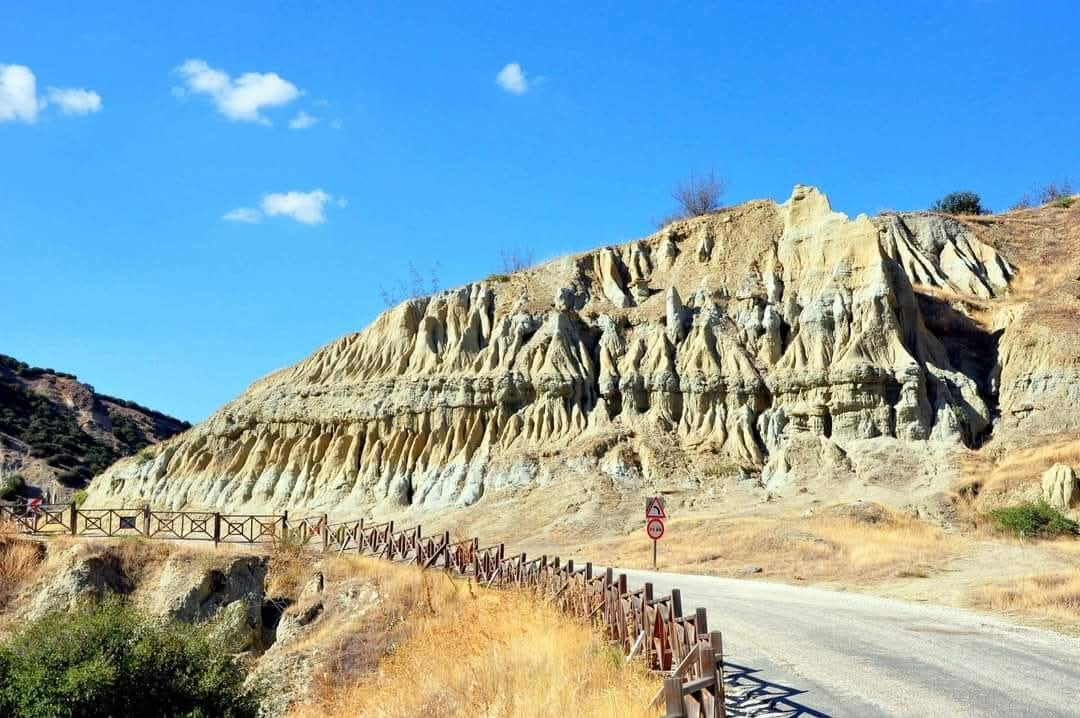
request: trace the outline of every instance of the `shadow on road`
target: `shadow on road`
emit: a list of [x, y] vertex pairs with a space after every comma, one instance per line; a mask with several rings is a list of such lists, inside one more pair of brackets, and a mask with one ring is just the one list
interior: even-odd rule
[[735, 718], [793, 718], [798, 717], [831, 718], [829, 714], [811, 708], [791, 700], [794, 696], [802, 695], [803, 691], [763, 680], [754, 675], [758, 670], [730, 662], [725, 660], [724, 669], [727, 716]]

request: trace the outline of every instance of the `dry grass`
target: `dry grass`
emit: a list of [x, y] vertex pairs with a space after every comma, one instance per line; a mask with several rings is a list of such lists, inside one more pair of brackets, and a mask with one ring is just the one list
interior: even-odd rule
[[39, 542], [0, 535], [0, 608], [6, 605], [8, 601], [37, 571], [44, 559], [44, 548]]
[[982, 519], [987, 511], [1009, 503], [1037, 499], [1041, 494], [1041, 477], [1046, 470], [1058, 463], [1080, 467], [1080, 436], [1072, 432], [1049, 435], [1038, 438], [1031, 446], [1004, 451], [997, 457], [970, 452], [962, 458], [964, 481], [954, 489], [953, 502], [960, 519], [987, 536], [993, 533]]
[[[421, 572], [372, 561], [339, 559], [329, 562], [329, 570], [336, 573], [358, 572], [377, 585], [383, 608], [376, 620], [367, 620], [366, 659], [370, 661], [373, 645], [381, 651], [375, 672], [358, 673], [357, 642], [342, 635], [323, 675], [314, 701], [294, 708], [292, 718], [332, 715], [359, 715], [392, 718], [418, 715], [507, 717], [640, 715], [658, 687], [658, 681], [636, 666], [627, 667], [619, 653], [610, 649], [590, 627], [572, 621], [529, 595], [480, 589], [433, 572]], [[373, 624], [380, 634], [373, 636]]]
[[971, 601], [976, 607], [1012, 613], [1024, 616], [1042, 618], [1064, 623], [1080, 630], [1080, 568], [1069, 571], [1031, 576], [1008, 582], [987, 585], [973, 591]]
[[[871, 584], [896, 577], [925, 577], [963, 550], [964, 541], [919, 520], [882, 509], [876, 523], [841, 515], [798, 517], [747, 518], [732, 520], [672, 520], [660, 548], [660, 570], [736, 576], [741, 569], [751, 565], [762, 569], [755, 577], [774, 580], [834, 581], [852, 585]], [[651, 568], [651, 545], [636, 535], [616, 541], [597, 545], [595, 555], [612, 555], [619, 566]]]

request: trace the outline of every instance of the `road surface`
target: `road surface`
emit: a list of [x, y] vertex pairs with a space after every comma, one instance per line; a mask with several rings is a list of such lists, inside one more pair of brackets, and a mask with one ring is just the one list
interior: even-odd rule
[[658, 596], [679, 587], [685, 614], [700, 606], [708, 610], [709, 628], [723, 631], [730, 695], [733, 716], [916, 716], [923, 717], [1010, 716], [1080, 716], [1080, 639], [1011, 624], [995, 618], [966, 611], [855, 594], [754, 581], [617, 569], [626, 573], [631, 587], [651, 581]]

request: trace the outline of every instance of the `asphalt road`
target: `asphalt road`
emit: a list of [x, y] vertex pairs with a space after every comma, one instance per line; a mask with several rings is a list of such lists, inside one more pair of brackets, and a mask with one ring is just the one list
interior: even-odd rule
[[730, 716], [944, 716], [1080, 716], [1080, 639], [1011, 624], [995, 618], [960, 610], [861, 595], [770, 583], [687, 575], [626, 570], [630, 586], [652, 581], [657, 595], [678, 586], [686, 614], [700, 605], [708, 610], [709, 628], [723, 631], [728, 671]]

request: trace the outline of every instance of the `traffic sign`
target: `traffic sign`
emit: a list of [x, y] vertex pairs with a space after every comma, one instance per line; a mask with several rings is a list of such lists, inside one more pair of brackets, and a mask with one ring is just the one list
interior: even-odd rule
[[646, 531], [648, 535], [654, 542], [662, 538], [665, 532], [665, 525], [663, 520], [658, 518], [649, 518], [646, 524]]
[[645, 519], [666, 519], [667, 515], [665, 510], [665, 506], [662, 498], [657, 495], [646, 500]]

